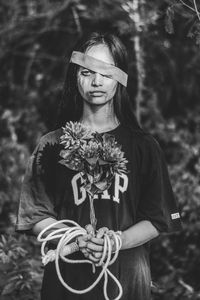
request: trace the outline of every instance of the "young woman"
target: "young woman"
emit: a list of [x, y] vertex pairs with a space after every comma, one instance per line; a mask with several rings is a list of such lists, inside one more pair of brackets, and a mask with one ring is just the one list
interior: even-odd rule
[[[73, 52], [67, 73], [58, 121], [58, 129], [42, 137], [39, 144], [30, 158], [23, 184], [16, 226], [16, 230], [37, 235], [47, 226], [56, 220], [65, 219], [73, 220], [83, 227], [86, 226], [88, 234], [78, 238], [77, 242], [80, 250], [72, 255], [74, 259], [81, 259], [86, 258], [97, 263], [101, 257], [103, 249], [103, 235], [106, 228], [121, 232], [122, 245], [117, 261], [109, 267], [111, 271], [119, 280], [123, 289], [122, 300], [149, 300], [151, 281], [149, 261], [149, 241], [163, 232], [172, 232], [181, 229], [180, 218], [171, 187], [163, 153], [156, 140], [140, 128], [135, 118], [129, 98], [126, 91], [127, 77], [127, 56], [126, 51], [120, 40], [115, 35], [94, 33]], [[99, 195], [94, 201], [98, 230], [95, 235], [91, 235], [88, 197], [83, 188], [80, 174], [58, 163], [60, 159], [62, 127], [68, 121], [78, 121], [101, 134], [108, 133], [113, 135], [125, 154], [128, 164], [129, 173], [114, 177], [111, 187]], [[54, 261], [45, 266], [41, 296], [41, 300], [83, 300], [104, 299], [103, 288], [103, 280], [91, 291], [86, 294], [80, 295], [73, 294], [63, 287], [57, 277]], [[94, 275], [91, 271], [91, 266], [86, 264], [69, 264], [62, 262], [61, 267], [62, 275], [70, 286], [77, 289], [85, 289], [96, 279], [99, 269]], [[110, 280], [108, 286], [108, 294], [110, 299], [114, 299], [118, 293], [118, 287]], [[50, 248], [56, 247], [50, 244]]]

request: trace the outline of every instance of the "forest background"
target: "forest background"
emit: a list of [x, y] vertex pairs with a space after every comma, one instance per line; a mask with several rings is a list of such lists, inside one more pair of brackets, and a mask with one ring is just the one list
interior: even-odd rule
[[200, 130], [200, 53], [199, 49], [200, 43], [200, 2], [188, 0], [183, 1], [107, 0], [1, 0], [0, 5], [0, 234], [0, 300], [38, 300], [42, 274], [39, 246], [34, 238], [16, 234], [14, 228], [21, 184], [28, 158], [42, 135], [54, 127], [57, 107], [61, 97], [65, 71], [73, 46], [84, 33], [96, 30], [106, 30], [116, 33], [122, 40], [129, 50], [129, 77], [128, 90], [134, 105], [137, 117], [143, 127], [147, 129], [158, 139], [166, 157], [173, 187], [180, 207], [183, 224], [182, 232], [160, 237], [152, 243], [151, 252], [152, 277], [154, 282], [153, 299], [182, 299], [200, 299]]

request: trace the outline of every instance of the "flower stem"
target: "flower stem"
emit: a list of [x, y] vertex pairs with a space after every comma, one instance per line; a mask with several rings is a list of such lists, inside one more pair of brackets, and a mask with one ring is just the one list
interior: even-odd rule
[[90, 206], [90, 221], [94, 231], [94, 233], [96, 232], [96, 228], [97, 220], [95, 216], [94, 201], [94, 194], [90, 194], [89, 192]]

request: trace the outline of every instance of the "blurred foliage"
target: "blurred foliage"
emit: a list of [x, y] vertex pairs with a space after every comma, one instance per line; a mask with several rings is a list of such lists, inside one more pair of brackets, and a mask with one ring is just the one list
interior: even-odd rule
[[174, 190], [181, 209], [183, 222], [183, 231], [169, 236], [163, 236], [153, 242], [151, 259], [153, 280], [156, 284], [153, 289], [155, 300], [182, 299], [200, 299], [200, 285], [198, 279], [200, 275], [200, 169], [200, 106], [199, 101], [200, 59], [199, 48], [200, 22], [193, 6], [193, 1], [182, 2], [177, 0], [153, 1], [140, 1], [140, 21], [139, 32], [136, 31], [132, 1], [116, 0], [40, 0], [2, 0], [0, 6], [0, 177], [0, 232], [2, 236], [0, 240], [0, 291], [2, 300], [23, 299], [39, 299], [42, 271], [40, 267], [39, 248], [34, 238], [14, 234], [13, 226], [15, 222], [21, 184], [28, 157], [37, 143], [41, 135], [54, 127], [58, 103], [61, 97], [66, 65], [73, 47], [80, 37], [91, 30], [108, 30], [119, 35], [129, 50], [130, 64], [128, 91], [133, 101], [136, 94], [137, 81], [133, 37], [139, 33], [145, 56], [145, 88], [142, 106], [142, 123], [159, 141], [165, 152]]
[[169, 299], [169, 297], [174, 297], [171, 299], [200, 299], [200, 285], [199, 281], [200, 271], [200, 258], [199, 254], [200, 244], [200, 154], [200, 108], [195, 111], [188, 111], [184, 117], [180, 116], [175, 119], [171, 118], [164, 120], [154, 105], [156, 105], [155, 97], [151, 102], [151, 106], [147, 109], [153, 118], [147, 118], [145, 128], [151, 128], [151, 132], [159, 141], [168, 162], [170, 176], [174, 192], [180, 207], [183, 226], [182, 232], [169, 235], [164, 235], [152, 243], [151, 252], [151, 261], [153, 278], [159, 287], [154, 289], [156, 295], [155, 299]]
[[0, 267], [1, 271], [0, 282], [1, 300], [12, 300], [16, 299], [25, 300], [34, 300], [38, 298], [42, 277], [41, 267], [41, 263], [38, 259], [38, 253], [35, 253], [36, 243], [29, 238], [29, 240], [27, 243], [27, 238], [21, 236], [17, 239], [11, 236], [4, 237], [2, 234], [0, 242]]

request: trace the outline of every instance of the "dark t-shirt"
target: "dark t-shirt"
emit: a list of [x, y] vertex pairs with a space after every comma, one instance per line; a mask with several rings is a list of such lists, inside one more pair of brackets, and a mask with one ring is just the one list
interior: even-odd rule
[[[119, 230], [123, 231], [141, 220], [149, 220], [161, 232], [172, 232], [181, 229], [180, 218], [172, 190], [163, 153], [158, 143], [151, 135], [132, 131], [120, 124], [116, 129], [110, 131], [122, 148], [128, 161], [127, 167], [130, 172], [121, 175], [116, 174], [110, 188], [95, 197], [94, 203], [97, 222], [97, 229], [105, 226], [115, 231]], [[63, 146], [60, 144], [61, 128], [42, 137], [31, 157], [28, 164], [22, 188], [16, 227], [16, 231], [28, 232], [32, 229], [33, 225], [43, 219], [50, 217], [57, 219], [68, 219], [73, 220], [83, 227], [90, 223], [90, 213], [88, 196], [83, 186], [83, 182], [80, 174], [58, 163], [61, 158], [59, 154]], [[113, 273], [121, 282], [123, 289], [123, 295], [122, 299], [127, 300], [132, 298], [145, 300], [145, 286], [149, 273], [148, 250], [147, 244], [133, 249], [121, 250], [117, 260], [110, 268]], [[42, 292], [42, 300], [60, 299], [77, 300], [103, 299], [103, 279], [93, 291], [83, 295], [76, 295], [69, 292], [59, 283], [55, 270], [54, 263], [49, 263], [45, 268]], [[76, 265], [61, 263], [62, 274], [68, 284], [77, 289], [83, 289], [87, 287], [93, 282], [101, 268], [97, 268], [97, 273], [93, 274], [90, 265], [80, 264]], [[109, 296], [114, 297], [117, 293], [117, 287], [109, 279]], [[84, 258], [79, 252], [71, 256], [77, 259]]]

